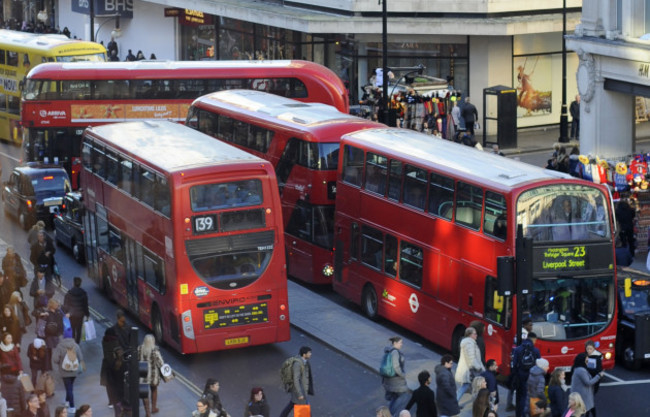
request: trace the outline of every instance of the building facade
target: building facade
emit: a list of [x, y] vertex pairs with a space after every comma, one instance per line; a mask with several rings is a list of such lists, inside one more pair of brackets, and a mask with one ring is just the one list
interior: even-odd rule
[[[200, 59], [304, 59], [320, 63], [334, 70], [349, 86], [352, 104], [357, 101], [375, 68], [382, 67], [382, 3], [375, 0], [95, 0], [92, 24], [87, 0], [52, 0], [56, 26], [68, 28], [74, 36], [90, 40], [91, 34], [106, 45], [112, 35], [118, 35], [119, 57], [124, 60], [129, 48], [135, 53], [141, 49], [148, 59], [153, 52], [158, 59], [186, 60]], [[450, 77], [452, 88], [472, 97], [482, 115], [482, 89], [498, 85], [519, 88], [521, 100], [517, 115], [519, 128], [559, 123], [561, 107], [562, 74], [561, 70], [563, 13], [567, 15], [567, 29], [572, 33], [581, 16], [582, 0], [548, 0], [541, 2], [518, 0], [386, 0], [388, 66], [407, 68], [421, 64], [426, 67], [425, 74], [444, 79]], [[576, 90], [574, 76], [579, 59], [571, 52], [568, 59], [568, 97], [574, 97]], [[495, 110], [489, 101], [486, 110], [488, 116]], [[405, 75], [396, 70], [396, 78]], [[82, 3], [86, 5], [86, 10], [79, 10]]]

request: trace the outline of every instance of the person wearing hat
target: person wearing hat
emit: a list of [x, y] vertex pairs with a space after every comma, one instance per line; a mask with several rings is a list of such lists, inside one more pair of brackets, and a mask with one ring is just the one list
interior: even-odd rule
[[45, 341], [37, 336], [33, 341], [28, 347], [27, 351], [27, 355], [29, 359], [29, 363], [31, 374], [32, 384], [36, 387], [38, 374], [39, 370], [42, 373], [46, 372], [46, 359], [47, 355]]
[[547, 405], [545, 391], [545, 376], [549, 368], [549, 361], [543, 358], [536, 359], [535, 365], [531, 368], [527, 383], [528, 395], [530, 399], [531, 415], [540, 413], [534, 413], [534, 409], [542, 410], [542, 414], [550, 413], [550, 409], [547, 410]]

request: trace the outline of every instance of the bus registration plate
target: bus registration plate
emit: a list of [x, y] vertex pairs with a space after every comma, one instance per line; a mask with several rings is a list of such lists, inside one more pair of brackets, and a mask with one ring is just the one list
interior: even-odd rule
[[236, 345], [245, 344], [249, 343], [249, 338], [250, 337], [246, 336], [245, 337], [241, 337], [225, 339], [225, 345], [227, 346], [231, 346]]

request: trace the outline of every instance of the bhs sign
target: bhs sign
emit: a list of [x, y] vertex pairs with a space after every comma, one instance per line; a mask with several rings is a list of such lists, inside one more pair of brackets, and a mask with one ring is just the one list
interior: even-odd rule
[[71, 5], [72, 11], [88, 15], [90, 14], [90, 2], [93, 1], [94, 11], [94, 16], [113, 15], [118, 15], [123, 18], [133, 18], [133, 0], [72, 0]]

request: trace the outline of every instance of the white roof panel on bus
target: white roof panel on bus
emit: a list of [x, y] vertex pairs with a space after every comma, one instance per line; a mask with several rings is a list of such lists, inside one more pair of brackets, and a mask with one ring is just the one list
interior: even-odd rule
[[355, 132], [343, 136], [350, 139], [352, 143], [363, 144], [363, 148], [388, 155], [410, 160], [417, 164], [433, 168], [444, 167], [450, 174], [454, 173], [464, 175], [468, 178], [477, 178], [507, 187], [512, 187], [532, 181], [562, 178], [573, 179], [570, 175], [546, 169], [480, 150], [447, 140], [437, 139], [432, 136], [405, 129], [389, 128], [385, 129], [371, 129]]
[[111, 143], [115, 148], [124, 150], [147, 161], [165, 171], [172, 172], [193, 167], [223, 163], [242, 162], [253, 162], [266, 163], [264, 160], [181, 124], [160, 120], [162, 121], [139, 121], [108, 124], [87, 129], [99, 137], [104, 138], [110, 147]]
[[242, 61], [173, 61], [155, 60], [151, 61], [145, 60], [140, 61], [120, 62], [104, 62], [99, 66], [96, 64], [84, 62], [72, 63], [65, 63], [61, 64], [61, 69], [91, 69], [95, 70], [110, 69], [123, 69], [127, 70], [148, 69], [186, 69], [219, 68], [237, 68], [241, 69], [263, 67], [287, 67], [291, 65], [292, 60], [274, 60], [264, 61], [260, 60]]
[[68, 43], [78, 42], [78, 41], [70, 39], [64, 35], [56, 34], [37, 34], [26, 32], [22, 32], [2, 29], [0, 32], [0, 43], [10, 43], [16, 45], [25, 45], [23, 46], [39, 49], [43, 49]]
[[280, 120], [307, 126], [319, 124], [327, 122], [344, 120], [357, 121], [358, 117], [343, 113], [332, 106], [320, 103], [306, 103], [273, 94], [255, 90], [224, 90], [205, 95], [199, 99], [206, 103], [218, 106], [220, 102], [232, 106], [236, 106], [250, 111], [263, 113]]

